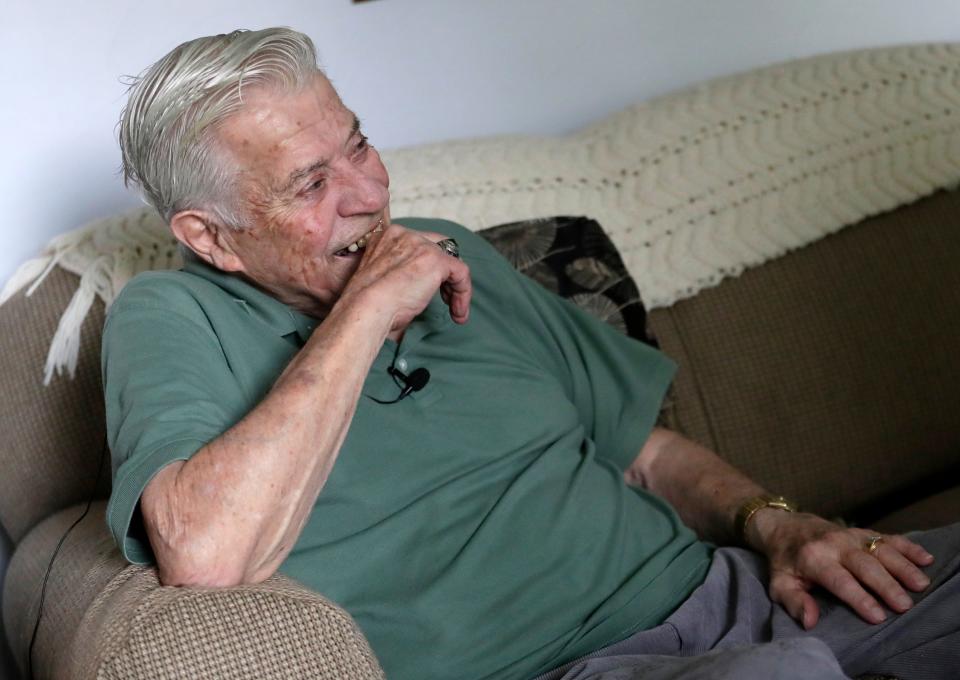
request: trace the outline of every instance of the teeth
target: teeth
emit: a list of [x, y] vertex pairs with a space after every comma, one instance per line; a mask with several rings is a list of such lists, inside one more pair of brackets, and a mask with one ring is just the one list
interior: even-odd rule
[[383, 231], [383, 220], [380, 220], [375, 228], [370, 232], [359, 239], [355, 242], [339, 252], [344, 253], [348, 252], [350, 253], [354, 253], [361, 249], [365, 248], [367, 244], [369, 236], [375, 233], [379, 233]]

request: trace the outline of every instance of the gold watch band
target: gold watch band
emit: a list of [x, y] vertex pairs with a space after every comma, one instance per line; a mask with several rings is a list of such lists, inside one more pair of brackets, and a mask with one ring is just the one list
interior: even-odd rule
[[735, 536], [742, 544], [746, 545], [746, 528], [751, 519], [759, 510], [770, 507], [789, 512], [797, 512], [798, 508], [796, 504], [782, 496], [763, 494], [749, 499], [739, 508], [735, 518]]

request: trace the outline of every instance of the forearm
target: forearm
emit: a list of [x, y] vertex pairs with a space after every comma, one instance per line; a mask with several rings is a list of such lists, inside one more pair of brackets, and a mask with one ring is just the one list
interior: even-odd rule
[[754, 512], [742, 538], [733, 535], [736, 514], [745, 501], [766, 491], [707, 449], [666, 430], [656, 429], [624, 476], [629, 484], [640, 485], [663, 497], [675, 507], [684, 521], [702, 537], [720, 544], [742, 543], [766, 555], [769, 561], [771, 599], [780, 604], [807, 630], [815, 626], [820, 614], [819, 604], [809, 591], [815, 586], [824, 587], [850, 606], [865, 620], [876, 624], [887, 618], [873, 594], [878, 595], [895, 612], [905, 611], [913, 604], [904, 587], [919, 593], [929, 585], [929, 578], [917, 568], [929, 565], [934, 558], [921, 547], [902, 536], [882, 535], [884, 543], [879, 549], [867, 550], [878, 543], [868, 530], [842, 527], [809, 513], [787, 513], [775, 508], [765, 508]]
[[142, 500], [147, 529], [164, 583], [219, 585], [261, 581], [273, 573], [291, 549], [332, 469], [354, 413], [367, 372], [389, 330], [389, 319], [384, 319], [367, 305], [338, 304], [283, 372], [265, 398], [237, 424], [198, 451], [190, 460], [162, 470], [144, 493]]
[[[734, 534], [734, 524], [737, 511], [747, 499], [765, 493], [764, 489], [721, 459], [710, 450], [678, 434], [662, 428], [655, 428], [639, 455], [625, 474], [626, 483], [645, 488], [668, 501], [678, 512], [682, 520], [703, 538], [719, 544], [734, 544], [740, 541]], [[758, 516], [767, 511], [759, 511]]]

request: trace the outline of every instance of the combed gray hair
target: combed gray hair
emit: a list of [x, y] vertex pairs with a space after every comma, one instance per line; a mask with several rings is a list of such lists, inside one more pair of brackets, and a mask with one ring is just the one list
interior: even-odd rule
[[314, 45], [308, 36], [288, 28], [270, 28], [258, 31], [238, 30], [230, 33], [200, 38], [181, 44], [130, 82], [127, 104], [120, 117], [119, 138], [122, 154], [124, 183], [139, 185], [147, 201], [154, 206], [168, 223], [177, 212], [189, 209], [204, 209], [213, 213], [224, 226], [242, 229], [253, 225], [240, 196], [237, 170], [232, 160], [220, 147], [215, 133], [218, 125], [241, 107], [243, 86], [270, 86], [293, 92], [305, 85], [319, 72]]

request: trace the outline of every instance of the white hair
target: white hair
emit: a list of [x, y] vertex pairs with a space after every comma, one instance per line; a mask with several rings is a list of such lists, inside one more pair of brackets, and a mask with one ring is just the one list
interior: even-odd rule
[[119, 122], [119, 140], [122, 153], [124, 182], [138, 184], [145, 198], [168, 223], [178, 211], [199, 208], [211, 212], [225, 227], [242, 228], [252, 226], [246, 206], [240, 198], [237, 171], [230, 156], [219, 146], [215, 128], [243, 105], [242, 91], [245, 86], [269, 86], [292, 92], [306, 85], [320, 72], [313, 43], [308, 36], [288, 28], [271, 28], [258, 31], [238, 30], [230, 33], [199, 38], [179, 45], [137, 77], [131, 79], [127, 102]]

